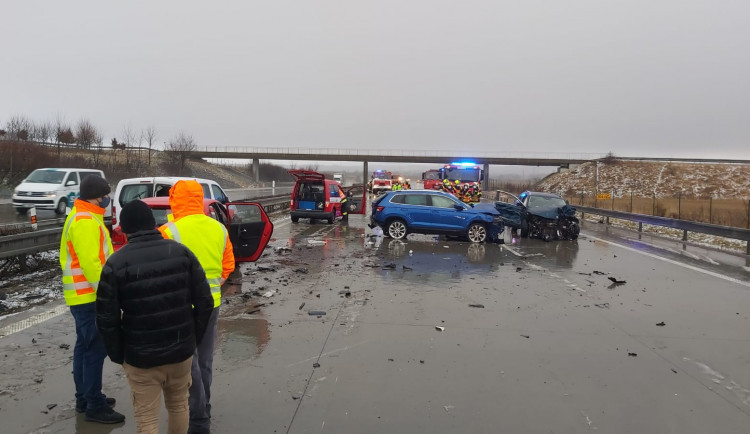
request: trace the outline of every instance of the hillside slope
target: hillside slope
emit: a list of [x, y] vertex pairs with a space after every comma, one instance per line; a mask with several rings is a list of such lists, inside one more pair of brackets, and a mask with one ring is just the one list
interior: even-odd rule
[[604, 192], [613, 192], [616, 198], [628, 195], [632, 192], [634, 196], [663, 198], [680, 196], [688, 198], [717, 198], [750, 199], [750, 165], [667, 162], [650, 162], [607, 159], [599, 162], [588, 162], [571, 171], [551, 174], [538, 183], [537, 188], [542, 191], [559, 193], [565, 196], [576, 196], [584, 192], [589, 195], [595, 191]]

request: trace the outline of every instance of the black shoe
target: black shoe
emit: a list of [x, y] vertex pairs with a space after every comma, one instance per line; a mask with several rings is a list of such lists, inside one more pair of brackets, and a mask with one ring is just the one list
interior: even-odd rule
[[[76, 412], [79, 413], [84, 413], [86, 410], [86, 404], [85, 402], [82, 404], [76, 404]], [[114, 407], [116, 403], [116, 398], [107, 397], [105, 398], [106, 404], [110, 407]]]
[[85, 420], [104, 424], [114, 424], [123, 422], [125, 420], [125, 416], [117, 412], [110, 407], [106, 407], [98, 411], [93, 412], [87, 411], [85, 416]]
[[374, 229], [376, 225], [375, 225], [371, 223], [367, 225], [370, 229]]

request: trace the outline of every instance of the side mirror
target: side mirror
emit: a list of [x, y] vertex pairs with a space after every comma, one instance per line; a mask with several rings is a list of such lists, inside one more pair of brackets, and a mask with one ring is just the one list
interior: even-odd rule
[[72, 180], [68, 180], [65, 185], [68, 186], [76, 185], [77, 184], [76, 181]]
[[456, 204], [454, 204], [454, 209], [458, 210], [459, 211], [463, 211], [465, 209], [462, 205]]

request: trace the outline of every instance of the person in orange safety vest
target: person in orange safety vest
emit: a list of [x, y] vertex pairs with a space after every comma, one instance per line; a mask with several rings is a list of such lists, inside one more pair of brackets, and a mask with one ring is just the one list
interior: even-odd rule
[[84, 413], [87, 421], [110, 424], [123, 422], [125, 417], [111, 408], [115, 403], [115, 399], [106, 397], [102, 392], [102, 373], [106, 350], [95, 323], [97, 290], [103, 266], [112, 251], [111, 238], [103, 220], [104, 212], [110, 201], [109, 194], [111, 190], [106, 180], [100, 176], [91, 174], [82, 180], [80, 187], [80, 197], [74, 201], [73, 207], [64, 224], [61, 238], [59, 258], [62, 270], [63, 290], [64, 298], [75, 321], [76, 340], [73, 353], [73, 370], [77, 413]]
[[204, 337], [197, 347], [193, 357], [191, 370], [192, 382], [189, 392], [190, 422], [188, 432], [210, 432], [210, 389], [212, 381], [212, 372], [213, 352], [217, 331], [217, 325], [221, 300], [221, 286], [235, 268], [233, 249], [226, 227], [204, 213], [204, 198], [202, 186], [196, 180], [180, 180], [170, 189], [169, 200], [174, 220], [162, 225], [159, 229], [165, 238], [174, 239], [189, 248], [197, 258], [204, 270], [214, 299], [214, 307]]

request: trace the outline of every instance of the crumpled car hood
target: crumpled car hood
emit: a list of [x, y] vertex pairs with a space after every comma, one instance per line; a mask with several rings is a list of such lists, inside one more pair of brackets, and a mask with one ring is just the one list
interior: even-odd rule
[[549, 219], [555, 219], [559, 216], [564, 217], [570, 217], [575, 215], [575, 208], [569, 205], [566, 205], [562, 207], [540, 207], [527, 210], [530, 214]]

